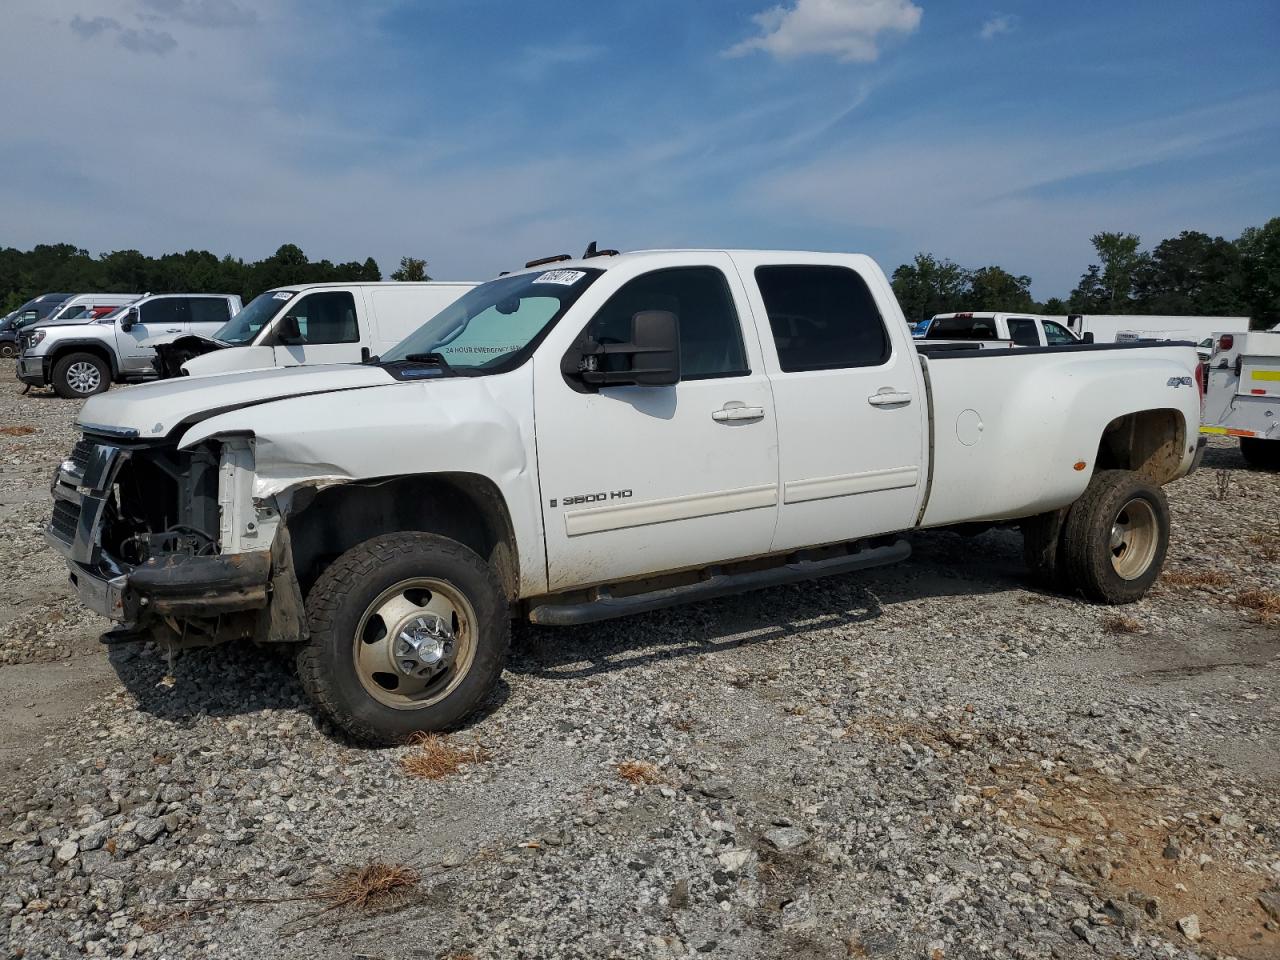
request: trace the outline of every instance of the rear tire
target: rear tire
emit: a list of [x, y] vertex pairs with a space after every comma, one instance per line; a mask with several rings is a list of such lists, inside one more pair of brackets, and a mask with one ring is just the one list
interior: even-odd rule
[[1249, 465], [1257, 469], [1274, 470], [1280, 470], [1280, 439], [1269, 439], [1252, 437], [1240, 437], [1240, 444], [1241, 454]]
[[321, 574], [305, 600], [310, 637], [297, 656], [297, 669], [304, 688], [320, 713], [359, 742], [383, 746], [401, 743], [417, 732], [444, 730], [455, 726], [483, 702], [501, 674], [510, 643], [510, 619], [505, 595], [493, 570], [480, 556], [456, 541], [424, 532], [378, 536], [346, 551]]
[[110, 388], [111, 378], [110, 369], [106, 362], [95, 354], [84, 352], [74, 352], [61, 357], [54, 365], [51, 377], [53, 388], [58, 395], [67, 399], [82, 399], [105, 391]]
[[1167, 500], [1161, 488], [1132, 471], [1108, 470], [1095, 473], [1083, 495], [1069, 508], [1062, 534], [1061, 569], [1070, 588], [1078, 590], [1095, 603], [1115, 605], [1135, 602], [1143, 597], [1160, 574], [1168, 548], [1170, 524]]

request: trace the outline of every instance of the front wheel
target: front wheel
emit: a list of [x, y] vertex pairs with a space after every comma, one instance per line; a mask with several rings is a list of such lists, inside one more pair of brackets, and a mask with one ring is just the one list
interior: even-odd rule
[[67, 399], [83, 399], [109, 389], [111, 381], [109, 368], [105, 361], [94, 354], [83, 352], [75, 352], [60, 358], [54, 365], [51, 376], [53, 388], [58, 395]]
[[1270, 439], [1254, 437], [1240, 437], [1240, 451], [1248, 465], [1260, 469], [1276, 470], [1280, 469], [1280, 439]]
[[307, 596], [306, 607], [310, 636], [298, 655], [298, 672], [303, 685], [319, 712], [357, 740], [378, 746], [401, 743], [416, 732], [446, 730], [467, 716], [485, 699], [501, 673], [509, 647], [510, 621], [504, 592], [488, 563], [457, 541], [426, 533], [402, 533], [376, 537], [346, 551], [323, 572]]
[[1077, 589], [1093, 602], [1116, 605], [1135, 602], [1143, 597], [1160, 574], [1169, 544], [1170, 519], [1167, 500], [1161, 488], [1133, 471], [1108, 470], [1096, 473], [1083, 494], [1069, 509], [1062, 533], [1062, 568], [1068, 586]]
[[10, 341], [0, 341], [0, 358], [7, 359], [14, 359], [17, 355], [16, 345]]

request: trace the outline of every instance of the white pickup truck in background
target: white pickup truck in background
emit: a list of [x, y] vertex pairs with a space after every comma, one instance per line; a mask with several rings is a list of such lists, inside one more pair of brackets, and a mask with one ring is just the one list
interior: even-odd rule
[[934, 315], [918, 338], [933, 341], [1009, 342], [1014, 347], [1050, 346], [1077, 343], [1131, 343], [1145, 340], [1202, 343], [1220, 332], [1247, 332], [1251, 320], [1247, 317], [1201, 317], [1197, 316], [1089, 315], [1047, 316], [1028, 313], [996, 312], [959, 312]]
[[155, 369], [162, 378], [306, 365], [359, 362], [395, 345], [473, 287], [475, 283], [430, 281], [426, 282], [320, 283], [273, 288], [259, 295], [221, 329], [198, 336], [162, 337], [147, 343], [156, 353]]
[[912, 530], [961, 524], [1021, 524], [1030, 565], [1042, 579], [1103, 604], [1141, 598], [1161, 570], [1169, 540], [1169, 512], [1161, 486], [1193, 469], [1200, 412], [1196, 351], [1187, 345], [1089, 345], [986, 351], [914, 343], [885, 275], [867, 256], [773, 251], [655, 251], [545, 260], [478, 286], [373, 363], [182, 378], [92, 398], [80, 412], [81, 439], [57, 472], [48, 539], [64, 557], [83, 602], [122, 624], [107, 642], [213, 643], [242, 637], [296, 645], [299, 673], [318, 710], [356, 738], [381, 744], [455, 724], [485, 700], [503, 668], [513, 616], [544, 624], [577, 624], [809, 577], [860, 570], [907, 558]]
[[1252, 466], [1280, 470], [1280, 331], [1256, 332], [1225, 333], [1218, 336], [1208, 366], [1208, 377], [1201, 433], [1209, 435], [1238, 437], [1242, 454]]
[[1067, 345], [1085, 342], [1094, 342], [1092, 338], [1085, 339], [1079, 338], [1064, 325], [1065, 318], [1054, 318], [1025, 313], [979, 312], [963, 312], [934, 315], [921, 338], [927, 341], [946, 340], [955, 341], [986, 342], [1009, 341], [1013, 346], [1026, 347]]

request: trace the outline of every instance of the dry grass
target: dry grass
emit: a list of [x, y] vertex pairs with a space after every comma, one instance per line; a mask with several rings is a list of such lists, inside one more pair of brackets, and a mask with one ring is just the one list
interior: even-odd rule
[[482, 762], [488, 758], [488, 753], [479, 747], [463, 748], [452, 746], [445, 737], [435, 734], [417, 734], [410, 742], [415, 749], [401, 758], [401, 766], [406, 773], [414, 777], [435, 780], [457, 773], [465, 764]]
[[1262, 622], [1270, 624], [1280, 622], [1280, 593], [1269, 590], [1257, 589], [1240, 594], [1235, 599], [1235, 603], [1240, 607], [1254, 612]]
[[328, 903], [326, 909], [347, 909], [365, 911], [382, 908], [391, 904], [400, 902], [420, 881], [420, 873], [407, 865], [375, 862], [360, 868], [351, 868], [344, 872], [329, 886], [314, 894], [314, 899]]
[[1221, 587], [1229, 585], [1233, 580], [1229, 575], [1221, 571], [1211, 570], [1166, 571], [1162, 574], [1160, 579], [1162, 583], [1172, 586], [1193, 588], [1206, 587]]
[[659, 767], [651, 762], [640, 760], [627, 760], [616, 765], [617, 772], [621, 778], [634, 785], [638, 786], [663, 782], [664, 778]]
[[15, 437], [28, 436], [36, 433], [37, 431], [35, 427], [21, 425], [11, 426], [0, 427], [0, 435]]
[[1280, 560], [1280, 533], [1276, 532], [1269, 533], [1254, 533], [1247, 538], [1249, 544], [1257, 548], [1262, 559], [1271, 562]]
[[1123, 614], [1113, 613], [1104, 617], [1101, 624], [1105, 632], [1116, 634], [1136, 634], [1142, 632], [1142, 623], [1133, 617]]

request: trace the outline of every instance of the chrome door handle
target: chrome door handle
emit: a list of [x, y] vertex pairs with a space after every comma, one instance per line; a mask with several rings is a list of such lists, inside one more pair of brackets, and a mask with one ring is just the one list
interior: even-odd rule
[[910, 403], [913, 398], [910, 393], [893, 391], [886, 389], [872, 395], [867, 398], [869, 404], [876, 406], [881, 406], [903, 404]]
[[740, 405], [732, 406], [727, 404], [724, 408], [714, 411], [711, 418], [718, 422], [734, 422], [753, 421], [763, 419], [765, 410], [761, 407]]

